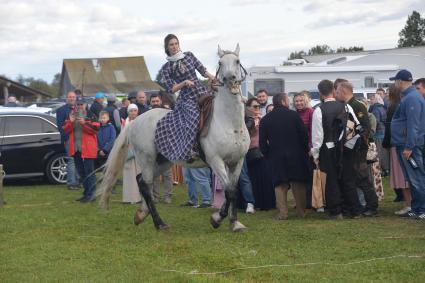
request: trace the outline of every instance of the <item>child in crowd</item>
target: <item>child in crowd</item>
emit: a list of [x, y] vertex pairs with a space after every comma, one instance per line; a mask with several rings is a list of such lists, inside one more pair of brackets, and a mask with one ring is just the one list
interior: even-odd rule
[[116, 131], [113, 125], [109, 121], [109, 113], [106, 111], [101, 111], [99, 115], [99, 120], [101, 124], [98, 133], [97, 131], [98, 149], [98, 153], [96, 163], [96, 168], [101, 167], [106, 161], [115, 141], [116, 135]]

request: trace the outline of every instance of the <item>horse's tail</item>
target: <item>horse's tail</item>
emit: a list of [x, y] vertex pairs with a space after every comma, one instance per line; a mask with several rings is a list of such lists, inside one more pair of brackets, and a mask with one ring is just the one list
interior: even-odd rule
[[104, 168], [101, 184], [97, 194], [102, 196], [101, 197], [100, 203], [103, 208], [107, 209], [109, 208], [109, 204], [114, 186], [122, 170], [127, 158], [128, 153], [129, 141], [128, 135], [131, 124], [127, 124], [123, 129], [118, 137], [115, 141]]

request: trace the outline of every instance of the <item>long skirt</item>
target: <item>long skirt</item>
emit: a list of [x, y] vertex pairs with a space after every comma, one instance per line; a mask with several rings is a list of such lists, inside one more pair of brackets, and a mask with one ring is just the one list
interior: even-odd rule
[[276, 202], [274, 190], [271, 173], [271, 165], [265, 158], [261, 158], [253, 161], [248, 162], [248, 170], [250, 179], [252, 184], [252, 188], [255, 201], [255, 206], [257, 209], [266, 210], [272, 209], [276, 207]]
[[390, 152], [390, 185], [392, 188], [403, 189], [404, 189], [409, 187], [402, 170], [398, 159], [397, 156], [396, 149], [395, 147], [391, 147]]
[[134, 158], [125, 163], [124, 165], [123, 174], [123, 203], [136, 203], [141, 201], [141, 198], [137, 182], [136, 177], [141, 171], [141, 170]]

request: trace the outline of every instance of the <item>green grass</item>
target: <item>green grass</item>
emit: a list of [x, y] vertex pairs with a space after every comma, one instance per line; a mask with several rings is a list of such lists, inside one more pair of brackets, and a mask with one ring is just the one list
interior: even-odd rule
[[[254, 215], [239, 214], [241, 222], [250, 228], [247, 233], [236, 234], [229, 231], [227, 220], [217, 231], [211, 228], [208, 221], [213, 209], [182, 208], [177, 205], [186, 201], [186, 190], [182, 187], [176, 187], [173, 205], [159, 204], [159, 210], [164, 219], [172, 228], [170, 232], [156, 232], [150, 218], [138, 228], [131, 223], [136, 206], [120, 204], [121, 196], [115, 195], [110, 212], [103, 211], [95, 204], [81, 204], [74, 201], [80, 192], [68, 191], [62, 186], [35, 185], [31, 186], [6, 186], [5, 198], [8, 203], [0, 212], [0, 282], [155, 282], [369, 282], [425, 282], [425, 222], [396, 218], [392, 213], [402, 205], [392, 203], [393, 195], [387, 188], [385, 201], [380, 204], [380, 216], [372, 219], [333, 221], [326, 220], [323, 214], [312, 213], [305, 219], [297, 219], [292, 209], [289, 221], [273, 221], [274, 211], [258, 212]], [[221, 274], [202, 275], [186, 274], [182, 272], [217, 272], [253, 266], [267, 266], [262, 268], [237, 270]], [[372, 261], [348, 264], [374, 258], [387, 258]], [[398, 255], [419, 256], [390, 258]], [[176, 270], [183, 273], [167, 271]]]

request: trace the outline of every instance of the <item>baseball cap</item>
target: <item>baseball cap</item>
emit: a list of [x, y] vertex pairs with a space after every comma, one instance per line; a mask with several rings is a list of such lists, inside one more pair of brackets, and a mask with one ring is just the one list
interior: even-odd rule
[[116, 101], [116, 97], [115, 94], [108, 94], [107, 97], [107, 101], [111, 102], [115, 102]]
[[79, 105], [87, 103], [86, 102], [86, 100], [82, 97], [78, 96], [76, 100], [76, 104], [80, 104]]
[[391, 81], [399, 80], [404, 81], [413, 81], [412, 73], [405, 69], [401, 69], [403, 70], [398, 71], [396, 75], [397, 76], [391, 77], [388, 79]]
[[105, 94], [102, 92], [97, 92], [95, 95], [95, 99], [104, 98], [105, 98]]
[[137, 91], [132, 91], [130, 92], [129, 92], [127, 97], [128, 99], [132, 99], [137, 97]]

